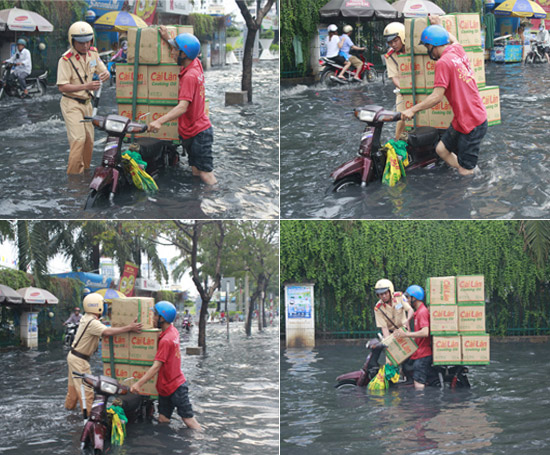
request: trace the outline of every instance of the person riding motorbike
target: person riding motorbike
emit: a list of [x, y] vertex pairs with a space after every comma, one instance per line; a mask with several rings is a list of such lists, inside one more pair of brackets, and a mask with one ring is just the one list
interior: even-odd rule
[[545, 27], [545, 23], [544, 19], [542, 19], [539, 26], [539, 31], [536, 36], [536, 41], [540, 43], [544, 46], [545, 52], [545, 56], [549, 64], [550, 62], [550, 35], [549, 31]]
[[403, 299], [403, 293], [399, 292], [395, 292], [393, 283], [387, 279], [381, 279], [376, 282], [375, 287], [375, 292], [380, 299], [375, 305], [374, 310], [376, 326], [380, 328], [385, 339], [387, 337], [396, 330], [404, 326], [410, 330], [410, 321], [414, 315], [414, 311], [406, 300]]
[[127, 56], [128, 42], [125, 40], [121, 42], [121, 44], [120, 48], [116, 54], [115, 53], [111, 59], [111, 62], [126, 62], [127, 60]]
[[[388, 74], [388, 78], [390, 78], [397, 89], [400, 89], [399, 74], [399, 69], [397, 59], [397, 55], [405, 53], [405, 25], [399, 22], [392, 22], [386, 26], [383, 32], [383, 35], [387, 43], [390, 47], [389, 51], [385, 54], [385, 61]], [[405, 122], [402, 118], [396, 125], [395, 141], [398, 141], [405, 130]], [[404, 99], [398, 90], [396, 90], [396, 111], [401, 112], [404, 110]]]
[[21, 88], [24, 92], [21, 96], [22, 99], [29, 98], [28, 91], [26, 83], [26, 79], [30, 74], [32, 70], [32, 60], [31, 55], [28, 49], [26, 49], [27, 43], [25, 39], [18, 39], [17, 44], [18, 52], [2, 63], [10, 63], [14, 65], [12, 72], [17, 78]]
[[[82, 410], [81, 383], [81, 379], [73, 378], [73, 372], [92, 374], [89, 361], [92, 354], [97, 350], [100, 337], [116, 335], [128, 332], [140, 332], [143, 324], [135, 322], [123, 327], [107, 327], [98, 320], [104, 310], [104, 298], [99, 294], [93, 293], [87, 295], [83, 300], [83, 306], [85, 314], [80, 321], [80, 324], [70, 351], [67, 357], [68, 369], [68, 389], [65, 401], [65, 408], [69, 410], [75, 409], [78, 401]], [[90, 388], [86, 388], [86, 405], [89, 416], [94, 396], [94, 391]]]
[[340, 39], [337, 33], [338, 27], [334, 24], [328, 26], [327, 52], [326, 57], [338, 64], [343, 65], [345, 64], [345, 58], [338, 53], [340, 52], [339, 45]]
[[[92, 92], [100, 88], [101, 82], [107, 81], [110, 75], [93, 44], [94, 32], [90, 24], [80, 21], [71, 25], [68, 31], [68, 40], [71, 46], [69, 50], [65, 52], [58, 62], [57, 84], [62, 96], [60, 103], [61, 110], [65, 121], [70, 149], [67, 170], [67, 174], [82, 174], [85, 170], [90, 168], [94, 142], [94, 128], [90, 122], [82, 122], [86, 116], [91, 117], [93, 109], [92, 102], [93, 96]], [[98, 75], [100, 80], [94, 82], [93, 77], [94, 73]]]
[[70, 316], [64, 323], [64, 325], [70, 324], [70, 323], [79, 325], [82, 316], [80, 313], [80, 309], [79, 307], [75, 307], [73, 312]]
[[432, 354], [430, 330], [429, 312], [424, 303], [425, 293], [422, 287], [415, 285], [410, 285], [405, 292], [405, 298], [409, 300], [414, 310], [414, 332], [407, 332], [399, 329], [394, 332], [396, 338], [406, 337], [415, 339], [418, 348], [404, 365], [404, 371], [407, 372], [407, 369], [412, 370], [412, 376], [414, 383], [415, 389], [422, 390], [428, 382], [428, 377], [432, 371], [433, 354]]
[[356, 69], [354, 79], [360, 81], [362, 80], [358, 77], [358, 73], [362, 65], [361, 60], [355, 56], [349, 54], [350, 50], [355, 50], [364, 51], [366, 47], [359, 47], [354, 44], [350, 37], [353, 30], [352, 26], [346, 24], [343, 28], [343, 34], [338, 45], [340, 49], [339, 54], [344, 57], [346, 62], [337, 78], [345, 79], [344, 75], [349, 68], [353, 65]]

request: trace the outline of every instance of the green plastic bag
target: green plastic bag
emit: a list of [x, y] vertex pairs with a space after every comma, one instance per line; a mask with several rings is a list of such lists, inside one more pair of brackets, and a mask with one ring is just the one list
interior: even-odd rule
[[406, 177], [405, 168], [409, 164], [407, 151], [406, 150], [406, 143], [402, 141], [389, 140], [384, 146], [387, 155], [387, 159], [382, 179], [383, 183], [393, 187], [402, 177]]

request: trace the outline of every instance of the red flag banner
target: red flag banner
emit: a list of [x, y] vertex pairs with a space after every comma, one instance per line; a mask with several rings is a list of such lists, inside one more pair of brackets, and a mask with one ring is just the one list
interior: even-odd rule
[[138, 16], [146, 22], [149, 26], [153, 23], [157, 6], [158, 0], [135, 0], [134, 14]]
[[124, 268], [123, 273], [120, 279], [119, 286], [119, 291], [123, 293], [127, 297], [133, 297], [134, 293], [135, 282], [138, 274], [138, 266], [129, 262], [126, 262]]

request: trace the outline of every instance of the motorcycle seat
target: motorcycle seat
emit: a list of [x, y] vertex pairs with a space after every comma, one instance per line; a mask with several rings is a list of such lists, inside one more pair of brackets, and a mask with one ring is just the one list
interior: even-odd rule
[[38, 70], [33, 70], [30, 74], [30, 75], [26, 77], [26, 80], [33, 80], [39, 78], [44, 78], [47, 76], [48, 72], [40, 69]]
[[439, 140], [440, 135], [438, 129], [431, 127], [419, 127], [409, 132], [407, 142], [409, 146], [416, 148], [421, 147], [432, 146], [436, 144]]
[[137, 138], [136, 141], [139, 145], [139, 152], [145, 162], [153, 162], [157, 160], [162, 157], [163, 152], [168, 142], [153, 138]]

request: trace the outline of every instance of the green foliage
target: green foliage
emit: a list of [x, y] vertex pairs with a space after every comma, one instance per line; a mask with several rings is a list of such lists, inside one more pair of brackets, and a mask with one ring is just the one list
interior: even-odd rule
[[227, 43], [226, 46], [226, 52], [228, 53], [234, 50], [234, 48], [231, 44]]
[[8, 286], [16, 290], [22, 288], [31, 286], [32, 281], [29, 275], [22, 271], [6, 268], [0, 268], [0, 283]]
[[273, 39], [274, 37], [274, 31], [271, 29], [263, 30], [263, 28], [260, 32], [260, 39]]
[[232, 26], [226, 29], [226, 37], [240, 37], [242, 33], [241, 32], [239, 29], [234, 26]]
[[269, 50], [270, 48], [270, 51], [275, 53], [279, 52], [279, 45], [274, 43], [272, 45], [271, 43]]
[[512, 326], [504, 310], [512, 314], [519, 327], [528, 323], [534, 328], [549, 310], [548, 306], [550, 269], [547, 260], [543, 268], [538, 268], [525, 250], [520, 221], [282, 221], [281, 226], [281, 282], [295, 282], [314, 281], [318, 313], [317, 324], [319, 330], [373, 330], [374, 326], [372, 307], [377, 300], [372, 290], [376, 280], [385, 277], [391, 279], [398, 291], [414, 283], [424, 286], [429, 276], [448, 276], [464, 274], [484, 274], [487, 299], [487, 326], [500, 334]]
[[215, 22], [214, 17], [206, 14], [193, 13], [189, 15], [190, 22], [193, 26], [194, 34], [201, 40], [207, 40], [214, 33], [215, 29]]
[[177, 300], [176, 294], [172, 291], [166, 290], [161, 290], [156, 292], [156, 301], [168, 301], [175, 304]]

